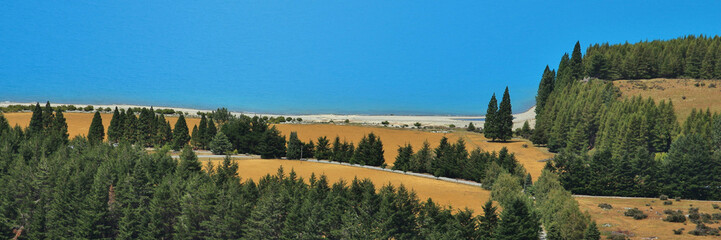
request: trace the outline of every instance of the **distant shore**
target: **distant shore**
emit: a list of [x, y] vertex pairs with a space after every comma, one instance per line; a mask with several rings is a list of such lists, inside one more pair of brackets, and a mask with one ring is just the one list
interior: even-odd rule
[[[271, 114], [248, 112], [230, 112], [234, 115], [263, 116], [275, 117], [282, 116], [296, 118], [302, 118], [303, 122], [314, 123], [320, 123], [333, 122], [340, 123], [347, 120], [351, 123], [368, 124], [380, 125], [383, 121], [388, 121], [390, 126], [401, 126], [405, 125], [412, 126], [416, 123], [420, 123], [424, 126], [445, 126], [454, 125], [457, 127], [465, 127], [471, 122], [477, 127], [482, 127], [484, 115], [472, 116], [460, 116], [438, 115], [434, 116], [398, 115], [371, 115], [349, 114], [303, 114], [299, 115], [295, 114]], [[514, 114], [514, 128], [520, 128], [527, 120], [532, 127], [535, 123], [535, 105], [525, 112]], [[51, 103], [51, 106], [70, 105], [74, 105], [80, 107], [91, 105], [97, 108], [109, 108], [113, 109], [116, 107], [123, 109], [134, 108], [150, 108], [150, 106], [119, 104], [87, 104], [65, 103]], [[177, 112], [180, 111], [191, 115], [195, 115], [199, 112], [208, 113], [215, 110], [208, 110], [176, 107], [156, 106], [152, 107], [156, 109], [172, 109]], [[33, 102], [13, 102], [5, 101], [0, 103], [0, 107], [5, 107], [11, 105], [23, 105], [36, 104]]]

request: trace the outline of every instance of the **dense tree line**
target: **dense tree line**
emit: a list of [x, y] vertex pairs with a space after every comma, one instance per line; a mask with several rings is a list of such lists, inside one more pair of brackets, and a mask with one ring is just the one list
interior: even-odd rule
[[514, 154], [509, 152], [505, 147], [498, 152], [486, 152], [479, 149], [475, 149], [469, 153], [466, 149], [465, 143], [461, 138], [455, 143], [450, 143], [445, 136], [440, 141], [439, 146], [432, 150], [427, 142], [415, 153], [411, 145], [400, 146], [398, 150], [398, 155], [394, 164], [393, 169], [421, 173], [429, 173], [435, 176], [440, 177], [458, 178], [478, 182], [483, 184], [484, 188], [490, 189], [498, 176], [503, 173], [509, 173], [521, 179], [525, 179], [527, 175], [525, 168], [517, 161]]
[[258, 239], [537, 239], [539, 226], [534, 211], [527, 202], [516, 201], [505, 207], [499, 218], [490, 200], [484, 207], [485, 213], [477, 217], [469, 210], [452, 211], [448, 208], [437, 205], [432, 200], [420, 201], [414, 193], [402, 186], [397, 187], [386, 185], [377, 190], [372, 181], [355, 179], [349, 183], [342, 181], [330, 184], [324, 176], [311, 178], [306, 181], [292, 172], [286, 174], [282, 168], [274, 175], [267, 175], [256, 182], [252, 180], [241, 181], [237, 173], [238, 165], [227, 158], [220, 164], [203, 168], [189, 146], [185, 144], [179, 162], [168, 155], [169, 146], [150, 154], [141, 146], [122, 141], [117, 145], [91, 142], [82, 136], [56, 146], [49, 139], [54, 136], [42, 132], [56, 130], [44, 127], [42, 117], [36, 117], [31, 126], [25, 130], [18, 127], [11, 128], [0, 114], [0, 220], [0, 237], [13, 238], [13, 229], [21, 231], [20, 239]]
[[[536, 144], [548, 146], [550, 151], [559, 153], [547, 167], [559, 174], [560, 182], [568, 189], [577, 194], [635, 196], [655, 197], [660, 194], [699, 199], [721, 199], [717, 193], [719, 188], [717, 176], [721, 173], [721, 155], [717, 153], [720, 146], [716, 140], [721, 132], [721, 122], [716, 129], [715, 120], [719, 118], [708, 111], [694, 111], [680, 128], [671, 102], [661, 101], [657, 103], [652, 100], [637, 97], [620, 100], [619, 90], [610, 83], [599, 80], [579, 81], [581, 75], [573, 65], [575, 61], [564, 56], [556, 77], [548, 67], [544, 70], [537, 96], [537, 121], [531, 140]], [[705, 41], [710, 39], [698, 38], [689, 38], [671, 41], [683, 45], [689, 41]], [[578, 56], [579, 49], [575, 47], [573, 56]]]
[[583, 59], [583, 67], [585, 76], [609, 80], [626, 79], [673, 78], [721, 79], [721, 37], [717, 36], [710, 37], [702, 35], [698, 36], [691, 35], [669, 40], [644, 41], [632, 44], [628, 43], [609, 45], [608, 43], [591, 45], [586, 49], [586, 53]]
[[288, 148], [286, 157], [289, 159], [300, 159], [302, 153], [303, 158], [315, 158], [319, 160], [327, 160], [339, 162], [345, 162], [355, 164], [386, 167], [383, 145], [381, 139], [372, 132], [362, 137], [356, 148], [352, 142], [343, 141], [337, 136], [331, 146], [328, 139], [324, 136], [317, 139], [317, 145], [312, 140], [306, 143], [299, 140], [295, 132], [291, 132], [288, 143]]

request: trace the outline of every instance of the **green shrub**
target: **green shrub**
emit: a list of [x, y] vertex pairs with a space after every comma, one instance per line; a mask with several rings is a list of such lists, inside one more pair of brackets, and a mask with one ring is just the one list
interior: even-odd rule
[[633, 217], [635, 220], [639, 220], [644, 219], [648, 217], [648, 215], [644, 214], [642, 211], [637, 208], [632, 208], [634, 209], [629, 209], [623, 214], [626, 216]]
[[597, 206], [603, 209], [611, 209], [613, 208], [611, 204], [605, 203], [601, 203]]
[[675, 201], [681, 201], [681, 197], [675, 197]]
[[663, 219], [664, 221], [671, 222], [675, 222], [682, 223], [686, 221], [686, 218], [681, 210], [675, 211], [669, 210], [667, 210], [663, 212], [670, 215]]
[[659, 199], [660, 197], [660, 200], [668, 200], [668, 196], [666, 195], [660, 195]]
[[719, 209], [719, 205], [717, 204], [712, 204], [713, 209]]
[[666, 200], [666, 202], [665, 200], [663, 204], [666, 205], [673, 205], [673, 202], [669, 200]]
[[681, 235], [685, 229], [683, 228], [679, 228], [681, 229], [674, 229], [673, 231], [675, 235]]
[[689, 231], [688, 233], [693, 235], [700, 236], [719, 236], [719, 229], [709, 227], [702, 223], [698, 223], [700, 224], [697, 224], [696, 229]]

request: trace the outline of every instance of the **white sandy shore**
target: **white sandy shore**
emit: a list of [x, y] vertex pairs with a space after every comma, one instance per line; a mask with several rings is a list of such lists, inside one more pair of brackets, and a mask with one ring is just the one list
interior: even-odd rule
[[[332, 121], [338, 123], [342, 123], [347, 119], [352, 123], [379, 125], [384, 121], [388, 121], [391, 126], [400, 126], [405, 125], [412, 126], [416, 122], [420, 123], [424, 126], [448, 126], [452, 124], [458, 127], [465, 127], [470, 121], [477, 127], [483, 126], [482, 115], [476, 116], [425, 116], [403, 115], [360, 115], [328, 114], [312, 114], [308, 115], [282, 115], [282, 116], [296, 118], [302, 118], [304, 122], [312, 123], [327, 122]], [[521, 127], [526, 120], [533, 127], [535, 123], [535, 106], [524, 112], [514, 114], [514, 129]], [[194, 115], [198, 112], [211, 112], [211, 110], [172, 107], [152, 106], [156, 109], [172, 109], [176, 111], [181, 111], [189, 114]], [[98, 104], [91, 104], [96, 108], [105, 108], [109, 107], [113, 109], [116, 107], [123, 109], [139, 107], [150, 107], [146, 106], [119, 104], [112, 104], [108, 105]], [[245, 112], [232, 112], [232, 114], [237, 115], [243, 114], [251, 116], [267, 116], [272, 117], [281, 116], [278, 114], [268, 114]], [[0, 102], [0, 106], [5, 107], [9, 105], [27, 105], [36, 103], [21, 103], [4, 101], [6, 102]], [[51, 103], [51, 106], [65, 105], [86, 106], [89, 104]]]

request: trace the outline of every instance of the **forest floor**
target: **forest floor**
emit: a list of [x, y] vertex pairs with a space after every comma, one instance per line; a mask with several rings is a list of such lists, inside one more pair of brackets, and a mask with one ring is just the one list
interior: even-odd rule
[[705, 110], [708, 108], [713, 112], [717, 112], [721, 111], [721, 86], [721, 80], [706, 80], [684, 79], [650, 79], [648, 80], [620, 80], [614, 81], [612, 83], [620, 89], [624, 97], [641, 96], [644, 98], [652, 97], [657, 103], [661, 100], [672, 101], [679, 122], [684, 122], [693, 108]]

